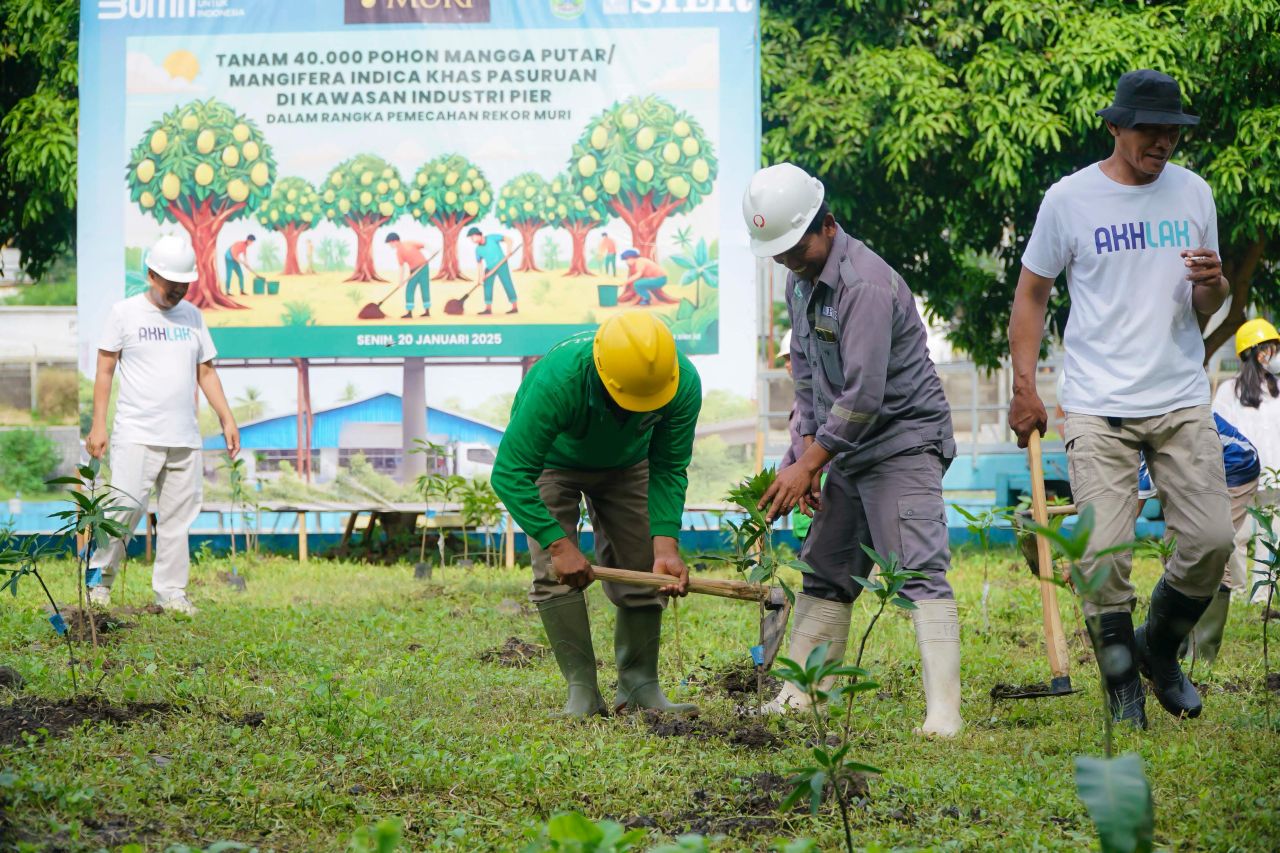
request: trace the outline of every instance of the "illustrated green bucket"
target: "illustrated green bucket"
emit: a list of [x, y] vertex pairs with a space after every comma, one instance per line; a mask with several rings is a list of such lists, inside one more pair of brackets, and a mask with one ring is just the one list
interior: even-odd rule
[[277, 295], [279, 292], [279, 280], [274, 280], [266, 282], [267, 292], [268, 295]]
[[600, 307], [616, 307], [618, 304], [618, 285], [598, 285], [598, 301]]
[[266, 286], [266, 280], [261, 277], [255, 277], [253, 281], [253, 293], [256, 295], [261, 295], [265, 292]]

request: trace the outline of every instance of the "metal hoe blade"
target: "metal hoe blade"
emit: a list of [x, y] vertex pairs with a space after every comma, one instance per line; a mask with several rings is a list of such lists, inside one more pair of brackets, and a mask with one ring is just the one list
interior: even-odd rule
[[780, 649], [786, 630], [792, 604], [780, 587], [772, 587], [769, 600], [765, 602], [765, 612], [760, 625], [760, 644], [764, 649], [762, 668], [766, 670], [771, 669]]

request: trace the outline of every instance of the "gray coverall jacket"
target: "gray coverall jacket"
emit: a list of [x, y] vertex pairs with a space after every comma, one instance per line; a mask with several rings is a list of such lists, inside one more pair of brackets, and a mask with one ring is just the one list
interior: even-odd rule
[[861, 589], [851, 576], [866, 576], [872, 566], [859, 545], [867, 544], [883, 555], [896, 554], [904, 568], [924, 572], [927, 578], [910, 582], [903, 593], [913, 601], [952, 597], [945, 575], [950, 559], [940, 480], [956, 451], [949, 408], [940, 379], [928, 353], [926, 329], [905, 281], [880, 257], [838, 227], [831, 252], [817, 283], [789, 275], [787, 296], [793, 329], [791, 352], [799, 430], [836, 455], [802, 557], [815, 570], [804, 578], [804, 592], [831, 600], [852, 601]]

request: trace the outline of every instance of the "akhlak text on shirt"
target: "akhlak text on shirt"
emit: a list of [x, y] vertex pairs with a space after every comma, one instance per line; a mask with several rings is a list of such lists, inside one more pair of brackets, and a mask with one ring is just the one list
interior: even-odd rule
[[1156, 223], [1146, 222], [1133, 222], [1097, 227], [1094, 231], [1096, 253], [1100, 254], [1121, 251], [1137, 251], [1172, 247], [1181, 248], [1193, 248], [1190, 236], [1190, 220], [1162, 220]]

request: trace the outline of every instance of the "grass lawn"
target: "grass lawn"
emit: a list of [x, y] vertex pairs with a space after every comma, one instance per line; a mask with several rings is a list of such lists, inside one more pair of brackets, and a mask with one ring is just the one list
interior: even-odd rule
[[[195, 568], [191, 596], [202, 612], [194, 621], [138, 611], [107, 637], [88, 680], [110, 704], [167, 703], [168, 709], [129, 720], [78, 726], [53, 735], [0, 743], [0, 850], [163, 850], [175, 843], [201, 848], [226, 839], [264, 850], [346, 850], [354, 832], [389, 816], [403, 821], [404, 850], [515, 850], [557, 810], [574, 810], [648, 827], [645, 849], [690, 829], [727, 834], [714, 850], [764, 850], [798, 836], [815, 839], [820, 850], [840, 850], [844, 838], [836, 812], [778, 814], [775, 776], [805, 761], [807, 730], [797, 719], [767, 720], [764, 733], [734, 710], [745, 698], [725, 693], [721, 675], [746, 661], [758, 620], [753, 606], [711, 598], [688, 598], [679, 606], [680, 656], [667, 618], [662, 678], [671, 696], [700, 703], [702, 720], [681, 734], [637, 716], [567, 723], [551, 716], [563, 700], [560, 676], [550, 656], [521, 668], [480, 658], [512, 637], [544, 645], [538, 616], [523, 603], [528, 571], [447, 569], [428, 582], [414, 581], [411, 569], [269, 559], [239, 567], [248, 584], [241, 593], [219, 578], [229, 562], [209, 560]], [[1094, 846], [1094, 832], [1073, 787], [1073, 757], [1102, 752], [1102, 722], [1094, 670], [1080, 635], [1070, 638], [1077, 696], [991, 705], [992, 684], [1046, 681], [1037, 588], [1007, 550], [993, 558], [990, 633], [984, 636], [978, 603], [982, 577], [976, 558], [958, 559], [954, 575], [964, 623], [964, 734], [953, 742], [930, 743], [911, 734], [924, 712], [910, 616], [891, 607], [871, 643], [866, 662], [882, 688], [861, 696], [853, 757], [884, 769], [853, 814], [855, 842], [866, 849], [1077, 850]], [[1117, 734], [1117, 750], [1141, 753], [1154, 789], [1158, 849], [1264, 851], [1280, 848], [1280, 735], [1265, 731], [1260, 611], [1236, 603], [1217, 670], [1195, 676], [1205, 682], [1205, 717], [1178, 723], [1149, 699], [1150, 732]], [[37, 585], [27, 578], [19, 596], [0, 605], [0, 660], [26, 677], [26, 690], [0, 693], [0, 703], [70, 697], [66, 650], [49, 627]], [[597, 587], [590, 595], [602, 691], [613, 696], [612, 608]], [[126, 578], [125, 606], [150, 604], [148, 569], [134, 564]], [[62, 563], [46, 568], [59, 601], [74, 600], [70, 567]], [[1143, 560], [1137, 573], [1144, 593], [1157, 576], [1154, 562]], [[1073, 603], [1062, 605], [1069, 632], [1079, 624]], [[871, 611], [867, 599], [856, 609], [855, 632]]]

